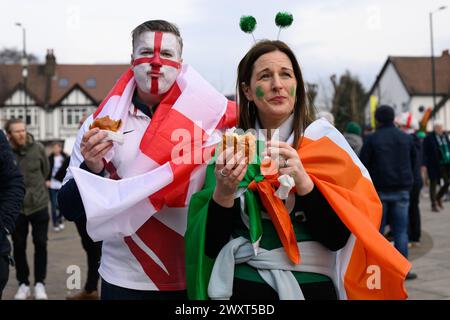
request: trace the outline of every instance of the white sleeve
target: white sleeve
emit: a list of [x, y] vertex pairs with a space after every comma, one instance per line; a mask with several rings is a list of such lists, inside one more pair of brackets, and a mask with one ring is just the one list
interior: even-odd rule
[[[84, 135], [89, 129], [88, 129], [90, 125], [93, 121], [93, 117], [94, 116], [90, 115], [83, 124], [77, 134], [76, 140], [72, 150], [69, 167], [79, 167], [80, 165], [84, 160], [80, 150], [80, 146], [82, 139]], [[67, 170], [66, 174], [63, 181], [63, 185], [68, 181], [73, 178], [73, 176], [70, 170]]]

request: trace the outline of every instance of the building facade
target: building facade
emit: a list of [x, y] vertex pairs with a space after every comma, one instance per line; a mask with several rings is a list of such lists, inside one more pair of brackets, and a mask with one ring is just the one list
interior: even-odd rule
[[64, 141], [68, 139], [73, 139], [77, 132], [82, 118], [92, 113], [106, 96], [121, 75], [130, 66], [125, 64], [113, 65], [109, 64], [101, 65], [95, 65], [57, 64], [53, 51], [48, 50], [44, 64], [28, 65], [28, 76], [26, 82], [22, 76], [22, 65], [4, 64], [0, 66], [0, 125], [2, 129], [6, 121], [12, 118], [19, 118], [26, 119], [28, 131], [38, 140], [45, 143], [53, 141]]
[[[403, 112], [412, 112], [413, 116], [420, 121], [424, 116], [428, 108], [434, 109], [432, 83], [432, 62], [430, 57], [397, 57], [389, 56], [377, 77], [375, 82], [369, 92], [369, 96], [376, 96], [379, 105], [387, 104], [393, 107], [397, 115]], [[443, 122], [446, 131], [450, 131], [450, 58], [449, 51], [445, 50], [440, 57], [435, 57], [436, 108], [433, 118], [428, 122], [427, 131], [432, 130], [432, 124], [435, 119]], [[365, 122], [369, 124], [372, 116], [370, 105], [370, 100], [368, 100], [365, 107]]]

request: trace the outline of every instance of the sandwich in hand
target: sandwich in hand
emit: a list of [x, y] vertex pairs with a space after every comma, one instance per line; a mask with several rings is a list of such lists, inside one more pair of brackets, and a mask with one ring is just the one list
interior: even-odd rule
[[118, 131], [122, 123], [121, 119], [117, 120], [113, 120], [108, 116], [104, 116], [106, 117], [96, 118], [93, 122], [89, 127], [89, 129], [98, 128], [102, 131], [107, 133], [107, 137], [103, 140], [106, 141], [110, 140], [118, 142], [119, 144], [123, 144], [124, 140], [123, 134], [122, 133]]
[[255, 135], [250, 132], [243, 134], [239, 134], [235, 131], [229, 130], [222, 135], [222, 143], [221, 147], [223, 152], [228, 148], [233, 148], [233, 153], [235, 156], [238, 152], [242, 151], [242, 152], [248, 160], [248, 163], [253, 163], [256, 152], [256, 139]]

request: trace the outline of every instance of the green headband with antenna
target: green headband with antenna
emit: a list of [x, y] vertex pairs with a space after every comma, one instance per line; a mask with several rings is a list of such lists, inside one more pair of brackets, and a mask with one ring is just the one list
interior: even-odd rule
[[256, 26], [257, 23], [255, 18], [252, 16], [242, 16], [240, 19], [240, 27], [243, 32], [251, 34], [255, 42], [256, 42], [253, 32], [255, 30]]
[[[281, 29], [289, 27], [292, 24], [293, 20], [293, 15], [287, 12], [278, 12], [276, 15], [275, 19], [275, 23], [279, 28], [277, 39], [278, 40], [280, 35]], [[256, 19], [252, 16], [242, 16], [240, 19], [240, 27], [243, 32], [251, 34], [255, 43], [256, 43], [256, 40], [254, 36], [253, 32], [255, 29], [257, 24]]]
[[287, 12], [278, 12], [275, 18], [275, 23], [279, 28], [278, 37], [277, 35], [277, 40], [279, 40], [281, 29], [289, 27], [292, 24], [293, 20], [293, 15]]

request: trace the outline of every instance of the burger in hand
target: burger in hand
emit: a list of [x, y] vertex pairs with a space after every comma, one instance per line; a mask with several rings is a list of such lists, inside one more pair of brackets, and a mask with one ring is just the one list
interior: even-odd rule
[[110, 140], [120, 143], [118, 144], [123, 144], [124, 140], [123, 134], [122, 133], [118, 131], [122, 123], [121, 119], [117, 120], [113, 120], [108, 116], [104, 116], [106, 117], [96, 118], [93, 122], [89, 127], [89, 129], [98, 128], [102, 131], [107, 133], [107, 137], [103, 140], [106, 141]]

